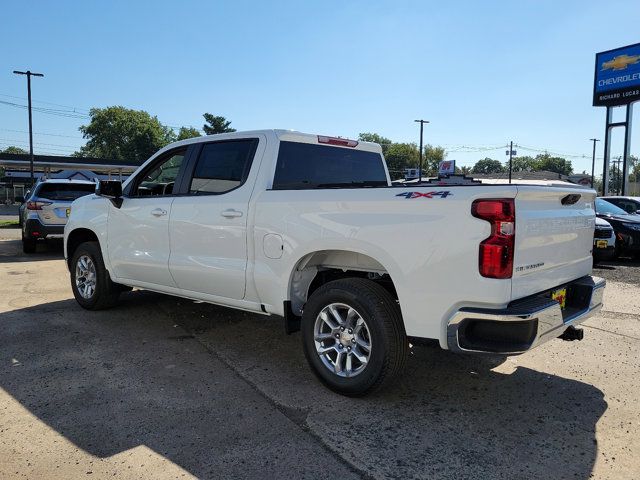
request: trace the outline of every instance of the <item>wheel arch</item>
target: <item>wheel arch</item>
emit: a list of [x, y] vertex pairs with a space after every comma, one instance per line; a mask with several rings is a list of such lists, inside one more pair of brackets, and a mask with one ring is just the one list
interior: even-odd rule
[[296, 261], [290, 274], [285, 298], [291, 302], [291, 310], [294, 315], [301, 315], [302, 309], [308, 298], [316, 289], [330, 281], [342, 278], [356, 277], [367, 278], [381, 284], [386, 289], [398, 300], [397, 284], [394, 280], [396, 271], [391, 263], [382, 261], [368, 253], [352, 249], [327, 249], [308, 252]]
[[71, 264], [72, 258], [78, 246], [85, 242], [93, 241], [97, 242], [101, 250], [102, 250], [98, 236], [93, 230], [86, 228], [76, 228], [67, 235], [65, 245], [65, 255], [68, 268], [71, 268]]

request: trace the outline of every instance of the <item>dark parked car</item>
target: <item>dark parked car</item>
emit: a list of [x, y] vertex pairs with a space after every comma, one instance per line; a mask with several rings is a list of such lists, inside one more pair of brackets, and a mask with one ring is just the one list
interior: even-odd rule
[[94, 182], [57, 179], [40, 181], [29, 193], [26, 198], [16, 198], [23, 202], [19, 208], [19, 222], [22, 229], [23, 252], [34, 253], [37, 240], [56, 236], [63, 237], [64, 229], [70, 211], [71, 203], [77, 198], [94, 193], [96, 184]]
[[610, 223], [614, 230], [616, 235], [616, 254], [627, 253], [639, 258], [640, 255], [640, 215], [627, 213], [626, 211], [601, 198], [596, 198], [595, 205], [596, 215]]
[[640, 197], [624, 196], [607, 196], [601, 198], [607, 201], [624, 210], [628, 213], [637, 214], [635, 213], [640, 213]]

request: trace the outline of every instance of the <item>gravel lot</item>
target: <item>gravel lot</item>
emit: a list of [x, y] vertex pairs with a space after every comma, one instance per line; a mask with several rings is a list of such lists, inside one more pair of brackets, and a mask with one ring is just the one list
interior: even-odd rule
[[609, 280], [603, 313], [585, 323], [585, 341], [568, 343], [556, 340], [517, 358], [456, 356], [429, 344], [413, 347], [406, 373], [394, 389], [363, 399], [346, 399], [323, 389], [305, 366], [299, 335], [285, 336], [279, 320], [141, 291], [124, 294], [120, 306], [106, 312], [84, 312], [73, 301], [58, 241], [42, 247], [38, 254], [24, 257], [12, 231], [1, 230], [0, 254], [0, 478], [74, 478], [79, 476], [137, 478], [268, 478], [278, 476], [297, 478], [518, 478], [627, 479], [640, 478], [640, 437], [640, 361], [637, 354], [640, 343], [639, 267], [625, 260], [599, 267], [593, 272]]
[[611, 281], [626, 283], [636, 285], [640, 285], [640, 261], [629, 258], [623, 258], [608, 262], [601, 262], [595, 265], [593, 274]]

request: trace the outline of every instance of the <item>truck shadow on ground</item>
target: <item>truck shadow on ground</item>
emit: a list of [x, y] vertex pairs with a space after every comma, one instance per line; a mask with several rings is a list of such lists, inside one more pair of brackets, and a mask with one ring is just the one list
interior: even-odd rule
[[[595, 426], [607, 407], [601, 391], [590, 385], [524, 367], [505, 374], [491, 370], [504, 360], [500, 358], [455, 356], [432, 346], [414, 346], [405, 375], [394, 388], [363, 399], [348, 399], [324, 389], [308, 370], [302, 354], [299, 334], [286, 336], [278, 319], [136, 291], [124, 295], [120, 306], [105, 312], [83, 312], [70, 299], [0, 314], [3, 333], [0, 337], [0, 386], [36, 416], [86, 452], [104, 458], [144, 444], [198, 477], [225, 476], [244, 455], [245, 473], [251, 472], [250, 455], [241, 452], [247, 435], [264, 435], [263, 442], [284, 441], [267, 433], [242, 429], [261, 413], [244, 406], [242, 387], [259, 393], [286, 416], [364, 474], [385, 478], [589, 478], [597, 453]], [[221, 361], [224, 366], [223, 375], [211, 365]], [[228, 457], [228, 449], [240, 450], [240, 456]], [[284, 455], [297, 455], [294, 447]]]

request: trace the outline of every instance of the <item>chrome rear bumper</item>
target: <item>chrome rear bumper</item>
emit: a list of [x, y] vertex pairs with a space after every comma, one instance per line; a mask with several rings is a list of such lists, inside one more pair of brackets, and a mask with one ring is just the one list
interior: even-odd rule
[[530, 297], [512, 302], [504, 309], [462, 308], [455, 313], [448, 322], [447, 333], [448, 348], [452, 351], [460, 353], [484, 353], [517, 354], [522, 353], [560, 335], [570, 326], [578, 325], [602, 308], [602, 300], [606, 280], [596, 277], [586, 276], [557, 288], [567, 288], [567, 305], [563, 311], [557, 301], [551, 299], [546, 292]]

